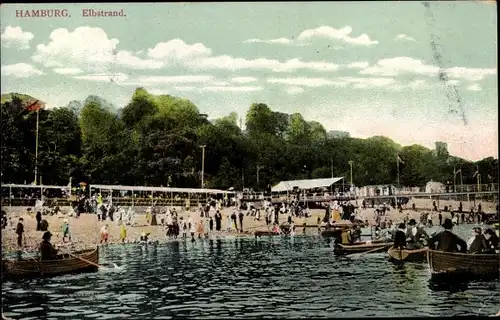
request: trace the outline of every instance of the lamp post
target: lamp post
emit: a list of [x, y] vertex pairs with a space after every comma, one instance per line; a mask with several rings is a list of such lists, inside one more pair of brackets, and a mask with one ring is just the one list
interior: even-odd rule
[[348, 162], [350, 166], [350, 179], [351, 189], [353, 186], [353, 162], [352, 160]]
[[264, 168], [263, 167], [263, 166], [258, 165], [256, 166], [257, 170], [257, 185], [259, 185], [259, 175], [260, 169]]
[[201, 146], [202, 150], [202, 165], [201, 182], [201, 188], [204, 188], [204, 169], [205, 153], [205, 149], [206, 145], [203, 145]]

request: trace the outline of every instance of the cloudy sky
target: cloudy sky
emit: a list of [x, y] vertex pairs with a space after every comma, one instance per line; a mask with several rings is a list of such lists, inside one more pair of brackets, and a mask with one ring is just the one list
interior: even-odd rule
[[[431, 2], [428, 7], [419, 2], [391, 2], [354, 3], [203, 3], [47, 5], [1, 5], [1, 93], [12, 92], [27, 93], [43, 100], [50, 106], [66, 105], [70, 100], [83, 100], [89, 95], [99, 95], [120, 107], [125, 105], [136, 87], [142, 86], [153, 93], [163, 93], [188, 98], [213, 119], [236, 111], [243, 118], [252, 102], [265, 102], [274, 110], [288, 113], [301, 112], [306, 119], [319, 121], [329, 130], [349, 131], [353, 137], [388, 136], [403, 145], [417, 143], [433, 149], [435, 141], [446, 141], [452, 154], [473, 160], [489, 156], [498, 157], [497, 29], [496, 6], [487, 3], [455, 2]], [[68, 9], [71, 18], [16, 18], [15, 10], [50, 9]], [[83, 8], [98, 10], [124, 10], [126, 17], [99, 18], [81, 17]]]

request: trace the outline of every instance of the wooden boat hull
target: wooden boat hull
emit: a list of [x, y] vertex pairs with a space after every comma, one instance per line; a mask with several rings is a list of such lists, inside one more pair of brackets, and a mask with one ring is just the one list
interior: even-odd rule
[[427, 254], [428, 248], [417, 249], [411, 250], [406, 249], [400, 250], [392, 247], [388, 249], [389, 260], [395, 262], [425, 262], [427, 259]]
[[427, 259], [431, 272], [433, 276], [442, 276], [449, 275], [455, 277], [458, 275], [463, 277], [478, 278], [498, 278], [500, 271], [500, 254], [475, 254], [459, 253], [428, 250], [427, 255]]
[[392, 246], [393, 242], [381, 242], [376, 243], [364, 243], [348, 245], [337, 244], [334, 248], [334, 255], [347, 255], [349, 254], [371, 252], [376, 253], [388, 248]]
[[256, 236], [254, 237], [267, 236], [279, 236], [280, 234], [272, 232], [273, 231], [255, 231], [254, 235]]
[[[31, 258], [20, 260], [3, 260], [3, 272], [6, 278], [12, 280], [19, 279], [34, 278], [58, 276], [68, 274], [86, 272], [92, 272], [97, 271], [98, 267], [97, 266], [77, 258], [71, 256], [67, 254], [59, 254], [55, 260], [39, 261], [39, 259]], [[99, 258], [99, 248], [94, 248], [96, 249], [84, 250], [72, 253], [95, 264], [98, 264]]]

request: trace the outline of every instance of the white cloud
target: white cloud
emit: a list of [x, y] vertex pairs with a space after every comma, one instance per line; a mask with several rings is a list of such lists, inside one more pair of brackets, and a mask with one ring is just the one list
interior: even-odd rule
[[129, 78], [126, 74], [122, 73], [108, 73], [110, 74], [103, 73], [100, 73], [96, 74], [91, 74], [79, 76], [76, 76], [73, 78], [77, 79], [89, 81], [108, 82], [120, 83], [125, 81]]
[[456, 67], [446, 69], [446, 73], [453, 78], [459, 78], [464, 79], [470, 81], [478, 81], [483, 79], [487, 76], [492, 75], [496, 75], [498, 71], [494, 68], [472, 68]]
[[340, 77], [342, 78], [338, 78], [338, 80], [351, 84], [356, 88], [362, 88], [385, 87], [391, 85], [395, 83], [395, 80], [392, 78], [371, 78], [349, 77]]
[[194, 69], [221, 69], [233, 71], [245, 69], [259, 70], [271, 70], [275, 72], [288, 72], [298, 70], [332, 71], [335, 71], [339, 69], [339, 65], [322, 61], [316, 62], [304, 62], [295, 58], [282, 62], [278, 60], [261, 58], [250, 60], [223, 55], [224, 56], [218, 56], [210, 57], [198, 60], [186, 61], [187, 65]]
[[180, 91], [193, 91], [197, 88], [193, 86], [175, 86], [174, 89]]
[[239, 87], [235, 86], [231, 87], [215, 86], [208, 86], [210, 87], [205, 87], [201, 88], [201, 91], [208, 92], [250, 92], [259, 91], [263, 89], [262, 87], [254, 87], [250, 86], [244, 87]]
[[29, 64], [23, 63], [16, 63], [18, 64], [6, 65], [1, 67], [1, 70], [2, 76], [10, 76], [20, 78], [25, 78], [33, 76], [43, 75], [45, 73]]
[[439, 68], [434, 66], [424, 64], [421, 60], [410, 58], [412, 57], [397, 57], [393, 58], [379, 60], [374, 66], [372, 66], [364, 69], [360, 71], [360, 74], [376, 75], [385, 76], [394, 76], [407, 73], [411, 73], [423, 75], [437, 75]]
[[477, 84], [473, 84], [471, 85], [466, 89], [469, 91], [482, 91], [482, 88]]
[[77, 28], [71, 32], [63, 28], [56, 29], [50, 35], [50, 41], [46, 44], [40, 44], [36, 47], [36, 51], [32, 58], [36, 62], [40, 63], [47, 67], [68, 68], [79, 68], [83, 70], [94, 72], [109, 72], [110, 69], [123, 66], [135, 69], [158, 69], [162, 67], [163, 63], [159, 61], [142, 59], [127, 51], [118, 51], [117, 47], [119, 40], [114, 38], [109, 39], [105, 31], [99, 28], [84, 27]]
[[249, 39], [244, 41], [243, 43], [258, 43], [277, 44], [285, 44], [285, 45], [294, 43], [293, 42], [293, 41], [287, 38], [279, 38], [275, 39], [271, 39], [267, 40], [259, 39]]
[[17, 48], [21, 50], [25, 50], [30, 48], [29, 42], [35, 37], [32, 33], [28, 32], [23, 32], [21, 27], [15, 27], [7, 26], [4, 31], [0, 36], [1, 40], [1, 46], [7, 48]]
[[301, 41], [308, 40], [317, 37], [325, 38], [330, 39], [337, 40], [354, 45], [358, 45], [367, 46], [378, 44], [378, 41], [372, 40], [364, 33], [357, 37], [351, 37], [352, 29], [350, 26], [346, 26], [341, 29], [337, 29], [327, 26], [321, 26], [314, 29], [308, 29], [301, 32], [297, 39]]
[[364, 69], [370, 66], [368, 62], [354, 62], [347, 65], [347, 68], [352, 69]]
[[212, 50], [206, 47], [201, 43], [196, 43], [191, 45], [187, 44], [181, 39], [174, 39], [167, 42], [158, 43], [154, 48], [147, 50], [150, 58], [161, 60], [161, 59], [177, 61], [181, 61], [185, 59], [188, 59], [205, 56], [209, 56], [212, 54]]
[[403, 34], [399, 34], [393, 39], [396, 40], [403, 40], [416, 42], [416, 41], [413, 37]]
[[55, 68], [52, 70], [56, 73], [66, 75], [72, 75], [84, 73], [82, 72], [84, 71], [78, 68]]
[[184, 75], [180, 76], [143, 76], [136, 79], [126, 84], [135, 85], [150, 85], [155, 84], [153, 85], [164, 84], [174, 84], [181, 83], [179, 84], [190, 83], [203, 83], [210, 82], [214, 80], [214, 76], [204, 75]]
[[216, 82], [212, 82], [210, 83], [214, 86], [225, 86], [229, 84], [228, 82], [224, 81], [214, 81]]
[[286, 89], [286, 92], [290, 94], [298, 94], [304, 92], [304, 89], [303, 88], [294, 86], [295, 87], [290, 87]]
[[291, 86], [300, 86], [312, 87], [335, 86], [345, 86], [348, 82], [338, 81], [334, 81], [326, 79], [319, 78], [294, 77], [296, 78], [268, 78], [267, 81], [268, 83], [277, 84], [283, 84]]
[[[413, 74], [431, 76], [438, 76], [440, 69], [436, 66], [426, 64], [421, 60], [416, 59], [409, 57], [397, 57], [393, 58], [379, 60], [375, 65], [368, 67], [360, 71], [360, 74], [386, 76], [395, 76], [405, 74]], [[470, 81], [479, 81], [490, 75], [496, 75], [497, 71], [495, 68], [474, 68], [454, 67], [443, 70], [452, 79], [447, 82], [451, 84], [458, 79], [462, 79]]]
[[253, 77], [234, 77], [230, 80], [233, 82], [242, 84], [246, 83], [250, 83], [258, 81], [257, 80], [257, 79]]

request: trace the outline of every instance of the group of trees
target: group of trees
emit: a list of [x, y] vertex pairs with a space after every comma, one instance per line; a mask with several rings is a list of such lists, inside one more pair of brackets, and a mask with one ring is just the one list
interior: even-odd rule
[[[210, 122], [191, 101], [168, 95], [152, 95], [142, 88], [138, 88], [125, 108], [117, 109], [99, 97], [91, 96], [82, 104], [73, 102], [65, 107], [39, 111], [38, 171], [45, 184], [66, 185], [70, 179], [90, 183], [155, 186], [200, 187], [201, 179], [203, 145], [205, 150], [204, 173], [205, 187], [225, 189], [229, 187], [263, 189], [282, 180], [317, 178], [340, 176], [350, 177], [350, 160], [353, 167], [353, 181], [356, 186], [397, 183], [397, 155], [404, 161], [399, 164], [400, 182], [402, 186], [421, 186], [430, 180], [454, 183], [454, 168], [461, 168], [464, 184], [475, 184], [477, 179], [472, 176], [479, 169], [483, 183], [497, 183], [498, 160], [491, 157], [474, 163], [448, 154], [445, 143], [437, 143], [434, 151], [419, 145], [401, 146], [388, 138], [380, 136], [363, 139], [346, 137], [340, 138], [329, 137], [321, 123], [305, 120], [299, 112], [291, 115], [273, 111], [264, 103], [253, 103], [247, 112], [245, 131], [240, 128], [236, 112]], [[1, 104], [2, 143], [1, 147], [2, 163], [1, 170], [3, 183], [31, 183], [34, 179], [36, 112], [22, 111], [26, 103], [15, 96]]]

